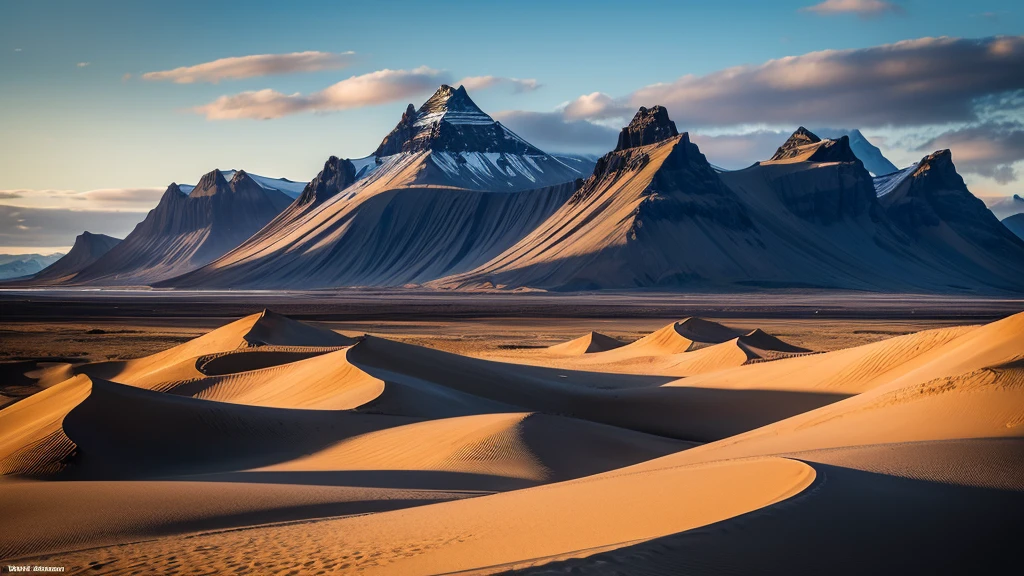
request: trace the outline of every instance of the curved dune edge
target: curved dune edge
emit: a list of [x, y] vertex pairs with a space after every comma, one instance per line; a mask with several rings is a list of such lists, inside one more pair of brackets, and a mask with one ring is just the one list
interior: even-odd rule
[[349, 349], [345, 348], [281, 365], [247, 371], [190, 380], [162, 386], [164, 392], [220, 402], [278, 408], [334, 410], [348, 410], [362, 406], [380, 397], [385, 387], [385, 381], [373, 377], [351, 364], [347, 357]]
[[[689, 467], [672, 467], [673, 455], [649, 463], [578, 480], [483, 497], [376, 514], [316, 522], [263, 527], [190, 537], [187, 542], [173, 538], [59, 556], [60, 563], [74, 570], [109, 557], [104, 569], [109, 574], [128, 574], [143, 566], [158, 571], [173, 559], [194, 568], [228, 573], [244, 565], [253, 552], [264, 558], [265, 571], [283, 571], [303, 565], [303, 570], [354, 571], [369, 574], [432, 574], [465, 571], [492, 572], [567, 555], [585, 555], [704, 526], [769, 506], [804, 491], [815, 480], [814, 468], [802, 462], [779, 457], [715, 463]], [[214, 545], [219, 553], [211, 555], [200, 550]]]
[[206, 377], [197, 367], [197, 363], [201, 358], [245, 348], [262, 346], [329, 347], [351, 346], [355, 340], [328, 330], [309, 325], [269, 311], [247, 316], [216, 329], [204, 335], [156, 354], [132, 360], [103, 362], [83, 367], [82, 372], [90, 376], [143, 388], [156, 388], [165, 383]]
[[691, 317], [667, 325], [629, 344], [625, 344], [596, 332], [536, 352], [504, 357], [495, 355], [494, 360], [530, 365], [605, 373], [686, 377], [716, 372], [745, 365], [753, 361], [775, 360], [810, 354], [810, 350], [790, 344], [757, 328], [751, 331], [740, 330], [697, 317]]

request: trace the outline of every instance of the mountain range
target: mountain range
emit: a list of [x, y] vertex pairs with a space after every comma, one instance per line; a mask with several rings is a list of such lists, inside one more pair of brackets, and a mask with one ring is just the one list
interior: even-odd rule
[[978, 293], [1024, 292], [1024, 243], [971, 194], [957, 173], [949, 151], [939, 151], [899, 171], [855, 129], [826, 139], [801, 126], [769, 159], [737, 171], [717, 170], [660, 106], [641, 108], [620, 134], [616, 148], [601, 158], [546, 154], [481, 111], [463, 87], [442, 86], [421, 107], [410, 105], [371, 155], [356, 160], [331, 157], [309, 184], [252, 176], [243, 171], [211, 171], [193, 188], [171, 184], [157, 206], [123, 242], [55, 282], [73, 285], [148, 285], [166, 288], [295, 289], [422, 286], [446, 290], [555, 290], [646, 289], [723, 291], [774, 288], [799, 288]]
[[4, 280], [28, 276], [35, 274], [46, 268], [65, 255], [61, 253], [57, 253], [45, 255], [32, 253], [34, 254], [7, 255], [9, 254], [0, 255], [0, 280]]

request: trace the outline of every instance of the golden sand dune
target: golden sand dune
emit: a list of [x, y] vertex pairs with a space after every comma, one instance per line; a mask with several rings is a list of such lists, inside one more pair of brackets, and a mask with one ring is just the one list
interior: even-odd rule
[[559, 344], [548, 347], [546, 351], [551, 354], [563, 356], [576, 356], [606, 351], [623, 346], [623, 343], [615, 339], [600, 333], [592, 331], [584, 336]]
[[[172, 366], [197, 359], [195, 343], [205, 338], [211, 355], [251, 329], [236, 323], [166, 353], [167, 367], [150, 357], [145, 369], [153, 390], [79, 375], [0, 411], [0, 467], [11, 478], [0, 480], [0, 505], [16, 512], [0, 520], [0, 530], [17, 535], [6, 540], [0, 554], [109, 574], [171, 573], [183, 566], [207, 572], [410, 574], [519, 572], [540, 574], [793, 573], [862, 573], [878, 566], [899, 572], [965, 570], [1007, 557], [1009, 526], [1024, 510], [1024, 346], [1023, 313], [984, 326], [933, 330], [834, 352], [750, 363], [788, 345], [756, 330], [737, 335], [705, 322], [676, 323], [628, 346], [593, 353], [579, 341], [558, 361], [579, 362], [632, 348], [643, 353], [620, 360], [697, 372], [704, 361], [715, 370], [685, 378], [573, 370], [481, 360], [370, 336], [352, 346], [263, 367], [167, 383], [154, 380]], [[920, 553], [951, 535], [986, 553], [983, 561], [956, 548], [946, 555]], [[848, 552], [852, 541], [864, 552], [840, 567], [832, 561]], [[274, 346], [291, 346], [271, 329]], [[41, 476], [55, 481], [34, 482], [17, 477]]]
[[142, 387], [156, 387], [163, 383], [180, 381], [203, 377], [204, 373], [197, 368], [197, 364], [210, 360], [210, 356], [256, 346], [337, 347], [354, 344], [352, 339], [328, 330], [317, 328], [265, 310], [261, 313], [248, 316], [224, 326], [205, 335], [157, 354], [133, 360], [97, 363], [83, 368], [84, 373], [104, 379]]
[[588, 350], [587, 354], [579, 350], [590, 345], [586, 336], [533, 353], [506, 358], [519, 363], [604, 373], [657, 375], [679, 377], [696, 375], [744, 365], [755, 360], [771, 360], [805, 354], [811, 351], [790, 344], [759, 329], [745, 332], [700, 318], [688, 318], [668, 325], [629, 344], [615, 346], [610, 348]]
[[130, 574], [134, 568], [127, 558], [162, 573], [178, 562], [216, 572], [231, 572], [259, 559], [264, 572], [282, 573], [292, 569], [338, 573], [358, 571], [373, 574], [433, 574], [472, 570], [494, 571], [540, 562], [570, 554], [588, 554], [702, 526], [776, 503], [806, 488], [815, 479], [811, 467], [793, 460], [771, 458], [688, 468], [656, 467], [633, 468], [570, 482], [424, 507], [346, 519], [263, 528], [191, 538], [187, 541], [168, 539], [99, 551], [62, 555], [62, 563], [84, 567], [89, 561], [100, 563], [107, 574]]
[[817, 392], [664, 387], [673, 377], [602, 373], [503, 363], [467, 357], [369, 336], [350, 350], [348, 359], [366, 372], [389, 382], [379, 401], [381, 406], [388, 406], [391, 383], [408, 382], [406, 389], [421, 393], [417, 400], [435, 405], [450, 395], [460, 400], [463, 406], [471, 408], [483, 401], [488, 402], [487, 411], [536, 411], [561, 414], [638, 431], [691, 441], [716, 440], [843, 399], [845, 395]]
[[261, 469], [265, 471], [382, 470], [433, 470], [495, 476], [524, 480], [530, 483], [566, 480], [624, 466], [688, 448], [691, 444], [575, 419], [543, 414], [503, 413], [468, 416], [427, 421], [382, 430], [343, 441], [311, 455]]
[[161, 386], [162, 390], [168, 393], [218, 401], [269, 407], [332, 410], [343, 410], [359, 407], [377, 398], [384, 391], [384, 382], [369, 375], [350, 364], [346, 358], [347, 348], [285, 364], [260, 369], [195, 379]]
[[18, 519], [17, 527], [5, 525], [4, 537], [0, 543], [0, 558], [10, 558], [43, 553], [53, 553], [149, 539], [170, 535], [294, 520], [376, 512], [477, 495], [469, 491], [409, 490], [387, 488], [190, 481], [115, 481], [53, 482], [0, 480], [0, 505], [8, 516]]

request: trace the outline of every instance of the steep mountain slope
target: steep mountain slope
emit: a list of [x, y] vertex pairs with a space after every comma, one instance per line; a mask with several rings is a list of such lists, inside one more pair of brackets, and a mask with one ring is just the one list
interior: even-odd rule
[[409, 107], [398, 126], [383, 140], [372, 160], [329, 161], [324, 171], [283, 215], [239, 248], [195, 272], [164, 282], [160, 286], [197, 287], [311, 288], [343, 286], [397, 286], [420, 283], [476, 267], [516, 242], [565, 202], [576, 189], [578, 173], [524, 141], [479, 110], [463, 89], [443, 86], [418, 111]]
[[822, 129], [815, 132], [819, 135], [832, 139], [838, 139], [844, 136], [848, 136], [851, 148], [854, 153], [863, 163], [866, 169], [875, 176], [881, 176], [895, 172], [899, 169], [882, 154], [881, 150], [865, 138], [863, 134], [857, 129], [850, 130], [840, 129]]
[[203, 176], [196, 188], [186, 195], [176, 183], [169, 186], [157, 206], [123, 241], [77, 275], [71, 282], [75, 284], [120, 285], [148, 284], [192, 270], [213, 260], [237, 246], [268, 223], [291, 203], [291, 199], [280, 191], [263, 188], [243, 171], [236, 172], [229, 183], [218, 169]]
[[122, 241], [120, 239], [101, 234], [94, 234], [87, 231], [77, 236], [73, 247], [68, 253], [53, 264], [35, 275], [27, 281], [33, 284], [39, 284], [58, 283], [70, 280], [81, 271], [96, 261]]
[[1024, 241], [1024, 213], [1013, 215], [1002, 220], [1004, 226]]
[[956, 170], [949, 150], [940, 150], [923, 158], [909, 175], [879, 200], [889, 218], [915, 242], [915, 253], [925, 252], [935, 260], [990, 285], [1012, 290], [1019, 289], [1024, 281], [1024, 242], [1002, 225], [980, 200], [971, 194]]
[[458, 288], [521, 286], [567, 289], [626, 288], [680, 285], [711, 276], [744, 278], [754, 274], [766, 262], [760, 257], [765, 249], [745, 208], [737, 201], [686, 134], [679, 134], [663, 107], [642, 108], [620, 135], [618, 148], [599, 160], [593, 174], [569, 202], [520, 242], [495, 259], [473, 271], [434, 283], [437, 287]]
[[[599, 161], [594, 174], [562, 209], [512, 248], [477, 269], [431, 283], [436, 288], [461, 289], [533, 287], [560, 290], [660, 287], [718, 290], [731, 287], [804, 287], [899, 291], [1022, 291], [1024, 284], [986, 264], [984, 275], [947, 257], [938, 242], [927, 250], [914, 240], [913, 232], [892, 219], [876, 195], [875, 182], [851, 149], [848, 137], [824, 141], [802, 127], [770, 159], [743, 170], [717, 173], [684, 134], [679, 137], [663, 109], [641, 110], [621, 135], [619, 148]], [[983, 258], [1012, 260], [1006, 271], [1021, 265], [1024, 257], [1013, 248], [982, 244], [978, 250], [991, 252]], [[884, 184], [898, 191], [901, 180], [895, 177]]]

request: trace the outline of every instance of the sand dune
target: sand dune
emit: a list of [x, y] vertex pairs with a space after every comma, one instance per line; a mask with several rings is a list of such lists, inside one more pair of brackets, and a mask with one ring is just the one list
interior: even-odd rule
[[[813, 356], [760, 330], [740, 331], [695, 318], [671, 324], [631, 344], [588, 352], [598, 339], [588, 335], [559, 347], [532, 352], [550, 362], [584, 363], [601, 356], [694, 375], [682, 378], [494, 362], [368, 336], [349, 346], [332, 346], [334, 335], [272, 314], [250, 316], [161, 354], [119, 367], [132, 383], [79, 374], [0, 411], [0, 501], [13, 515], [0, 519], [0, 529], [17, 532], [3, 543], [0, 554], [111, 574], [172, 572], [184, 564], [210, 573], [239, 571], [407, 574], [524, 572], [529, 573], [809, 573], [848, 552], [852, 542], [867, 549], [835, 573], [861, 573], [873, 566], [966, 570], [976, 562], [964, 553], [924, 554], [953, 534], [990, 560], [1007, 558], [1009, 526], [1024, 509], [1021, 456], [1024, 452], [1024, 312], [984, 326], [932, 330]], [[185, 372], [185, 365], [200, 376], [183, 380], [159, 380]]]
[[[206, 375], [197, 368], [214, 356], [255, 346], [276, 345], [303, 347], [337, 347], [351, 345], [354, 341], [342, 335], [301, 323], [266, 310], [259, 314], [250, 315], [188, 342], [154, 355], [134, 360], [99, 363], [85, 366], [80, 371], [89, 375], [122, 383], [145, 387], [153, 387], [168, 383], [200, 378]], [[261, 359], [247, 358], [257, 362], [257, 366], [267, 364], [265, 357]], [[243, 362], [239, 367], [245, 369], [248, 365]]]
[[[373, 574], [432, 574], [471, 570], [497, 571], [568, 554], [587, 554], [702, 526], [769, 505], [801, 491], [813, 482], [814, 472], [809, 466], [792, 460], [773, 458], [684, 469], [660, 468], [620, 471], [582, 480], [456, 502], [346, 519], [218, 534], [191, 539], [187, 551], [180, 541], [165, 540], [122, 547], [115, 552], [61, 555], [64, 563], [82, 567], [90, 561], [101, 562], [108, 574], [127, 574], [131, 570], [126, 557], [159, 570], [167, 570], [175, 560], [229, 573], [258, 555], [266, 572], [283, 572], [297, 568], [342, 573], [356, 570]], [[193, 551], [197, 547], [218, 552], [213, 556]]]
[[613, 338], [597, 332], [591, 332], [583, 336], [560, 344], [548, 347], [546, 351], [552, 354], [562, 356], [576, 356], [606, 351], [623, 346], [623, 343]]
[[277, 366], [186, 381], [161, 386], [162, 391], [209, 400], [266, 407], [341, 410], [357, 408], [379, 397], [384, 388], [384, 382], [372, 377], [353, 366], [346, 359], [347, 350], [343, 350], [319, 355]]
[[[809, 350], [791, 345], [759, 329], [745, 333], [714, 322], [698, 318], [689, 318], [668, 325], [629, 344], [623, 345], [615, 341], [619, 345], [603, 350], [591, 350], [585, 354], [579, 351], [587, 341], [582, 339], [573, 340], [538, 352], [509, 357], [509, 361], [526, 364], [605, 373], [660, 375], [680, 377], [707, 373], [744, 365], [755, 360], [773, 360], [808, 353]], [[570, 349], [578, 352], [567, 353]]]

